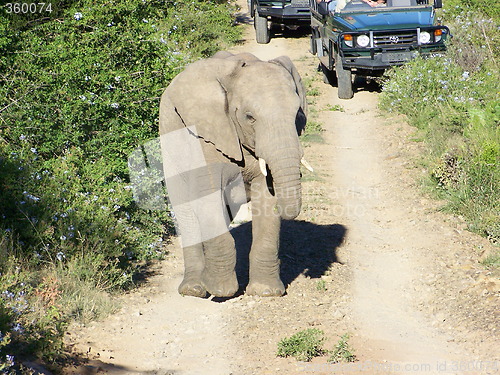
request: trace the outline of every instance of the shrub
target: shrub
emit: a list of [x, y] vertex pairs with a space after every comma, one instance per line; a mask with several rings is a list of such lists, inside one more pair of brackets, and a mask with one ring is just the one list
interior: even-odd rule
[[13, 14], [0, 7], [0, 167], [0, 361], [4, 373], [21, 368], [13, 356], [32, 353], [53, 362], [59, 355], [66, 323], [73, 318], [87, 320], [104, 315], [115, 308], [107, 294], [131, 286], [141, 262], [163, 256], [163, 243], [174, 231], [168, 211], [155, 212], [139, 208], [134, 200], [127, 167], [127, 157], [136, 147], [157, 136], [159, 97], [168, 83], [189, 62], [208, 55], [236, 41], [241, 31], [233, 27], [232, 7], [227, 1], [111, 0], [105, 2], [56, 0], [51, 2], [51, 14]]
[[292, 356], [301, 361], [309, 361], [314, 357], [323, 355], [325, 352], [322, 347], [325, 340], [323, 331], [315, 328], [309, 328], [293, 335], [289, 338], [282, 339], [278, 344], [277, 356], [282, 357], [287, 357]]
[[340, 339], [332, 352], [328, 362], [335, 363], [348, 363], [356, 361], [356, 357], [353, 351], [348, 342], [349, 338], [349, 334], [344, 334]]
[[447, 56], [437, 56], [427, 59], [417, 59], [401, 68], [391, 70], [383, 87], [381, 107], [407, 115], [410, 123], [420, 129], [429, 147], [429, 154], [424, 162], [427, 166], [440, 195], [449, 201], [447, 208], [468, 219], [470, 229], [486, 236], [495, 242], [500, 238], [500, 149], [500, 106], [498, 84], [500, 77], [495, 60], [498, 56], [498, 43], [495, 49], [485, 46], [485, 24], [492, 41], [499, 37], [498, 26], [491, 20], [477, 21], [478, 13], [457, 16], [457, 24], [449, 24], [452, 30], [466, 29], [467, 38], [455, 38]]

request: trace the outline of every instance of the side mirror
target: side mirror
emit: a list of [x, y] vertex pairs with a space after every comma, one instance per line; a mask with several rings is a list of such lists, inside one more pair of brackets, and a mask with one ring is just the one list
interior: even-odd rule
[[328, 4], [326, 2], [322, 1], [318, 4], [318, 13], [323, 16], [328, 15]]
[[437, 8], [442, 8], [443, 5], [442, 0], [434, 0], [434, 8], [439, 9]]

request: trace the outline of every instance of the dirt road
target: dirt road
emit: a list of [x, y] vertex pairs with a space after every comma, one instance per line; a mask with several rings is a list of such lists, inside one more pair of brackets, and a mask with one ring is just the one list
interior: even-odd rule
[[[286, 54], [292, 58], [309, 88], [311, 120], [322, 124], [323, 133], [304, 142], [305, 155], [315, 169], [315, 173], [303, 172], [303, 211], [297, 220], [283, 223], [281, 246], [282, 272], [287, 288], [286, 297], [268, 299], [243, 295], [224, 301], [179, 296], [176, 290], [182, 276], [182, 256], [176, 240], [169, 246], [169, 255], [145, 286], [121, 299], [122, 311], [104, 321], [74, 326], [67, 338], [68, 343], [90, 361], [86, 366], [68, 369], [68, 373], [249, 375], [254, 374], [383, 374], [415, 373], [436, 374], [492, 374], [500, 372], [499, 309], [499, 278], [478, 263], [492, 247], [487, 241], [464, 230], [465, 224], [458, 218], [439, 213], [440, 204], [423, 196], [418, 186], [419, 176], [424, 173], [418, 165], [418, 154], [425, 151], [423, 146], [411, 140], [414, 131], [400, 118], [388, 118], [377, 109], [379, 92], [375, 86], [357, 82], [355, 98], [348, 101], [337, 100], [336, 89], [322, 83], [315, 58], [308, 54], [308, 36], [290, 34], [285, 38], [274, 38], [269, 45], [257, 45], [250, 25], [243, 44], [232, 50], [250, 52], [265, 60]], [[277, 342], [311, 326], [323, 330], [328, 338], [324, 346], [332, 350], [341, 335], [348, 333], [358, 361], [352, 364], [328, 364], [326, 355], [307, 363], [276, 357]], [[248, 252], [251, 223], [246, 223], [232, 230], [241, 253]], [[245, 279], [245, 263], [238, 262], [239, 277]]]

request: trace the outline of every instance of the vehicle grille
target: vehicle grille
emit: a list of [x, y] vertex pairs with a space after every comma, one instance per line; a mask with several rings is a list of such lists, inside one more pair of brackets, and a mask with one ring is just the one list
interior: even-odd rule
[[309, 0], [292, 0], [291, 2], [291, 6], [294, 7], [305, 7], [309, 8]]
[[393, 32], [386, 34], [378, 33], [374, 32], [373, 38], [374, 42], [374, 46], [379, 47], [387, 47], [405, 45], [412, 45], [417, 44], [417, 35], [416, 31]]

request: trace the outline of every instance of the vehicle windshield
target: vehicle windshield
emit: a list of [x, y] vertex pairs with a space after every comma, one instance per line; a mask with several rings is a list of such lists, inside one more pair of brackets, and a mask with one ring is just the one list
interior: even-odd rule
[[377, 12], [381, 10], [386, 10], [390, 8], [391, 11], [396, 9], [416, 7], [428, 6], [428, 0], [337, 0], [337, 5], [335, 11], [336, 13], [341, 12], [355, 12], [362, 11], [360, 12], [372, 11]]
[[391, 0], [387, 0], [389, 4], [382, 6], [373, 7], [360, 0], [352, 0], [339, 12], [332, 13], [333, 18], [332, 22], [344, 29], [355, 30], [378, 29], [388, 29], [396, 26], [400, 28], [409, 28], [427, 26], [433, 24], [434, 14], [434, 10], [432, 6], [426, 4], [410, 6], [391, 6]]

